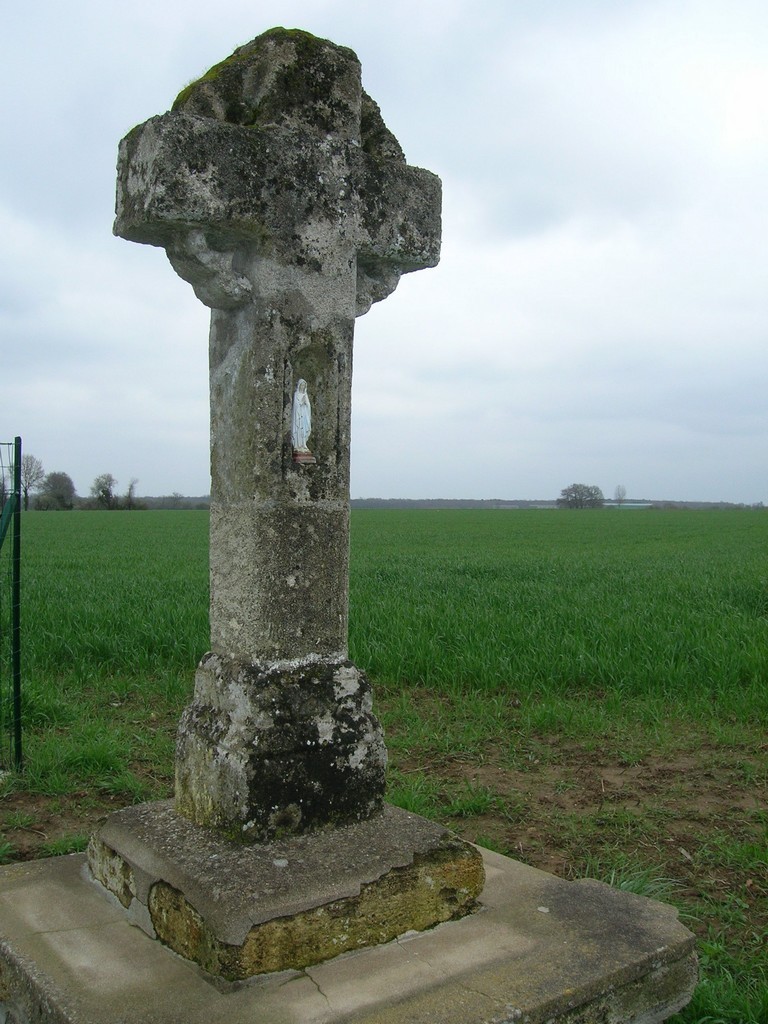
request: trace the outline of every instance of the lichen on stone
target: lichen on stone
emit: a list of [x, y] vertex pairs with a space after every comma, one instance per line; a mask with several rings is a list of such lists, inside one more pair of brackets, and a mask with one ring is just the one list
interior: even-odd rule
[[371, 710], [370, 685], [364, 675], [349, 662], [318, 662], [279, 669], [251, 664], [211, 652], [198, 669], [195, 699], [182, 715], [177, 742], [176, 775], [176, 805], [179, 812], [191, 820], [242, 842], [254, 842], [364, 820], [381, 809], [385, 784], [386, 752], [381, 727]]

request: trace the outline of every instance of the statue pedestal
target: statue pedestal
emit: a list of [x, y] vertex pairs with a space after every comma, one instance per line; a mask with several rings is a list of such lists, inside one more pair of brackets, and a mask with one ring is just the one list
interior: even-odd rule
[[297, 464], [308, 465], [315, 465], [317, 461], [316, 457], [310, 452], [306, 452], [294, 450], [292, 456], [292, 461]]

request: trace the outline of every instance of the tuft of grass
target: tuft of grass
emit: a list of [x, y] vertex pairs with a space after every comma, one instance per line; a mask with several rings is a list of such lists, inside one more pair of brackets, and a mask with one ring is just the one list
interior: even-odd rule
[[392, 769], [389, 774], [387, 795], [387, 799], [393, 804], [415, 814], [430, 818], [436, 817], [442, 805], [443, 797], [442, 784], [436, 780], [421, 772], [413, 773], [403, 773]]
[[[764, 933], [751, 949], [743, 949], [744, 960], [751, 962], [751, 970], [746, 972], [740, 959], [733, 956], [722, 942], [703, 940], [698, 945], [700, 972], [700, 981], [689, 1004], [678, 1014], [670, 1018], [669, 1024], [764, 1024], [768, 1019], [768, 968], [764, 962], [768, 933]], [[759, 957], [763, 957], [763, 965], [757, 962]]]
[[511, 853], [506, 845], [492, 838], [481, 835], [476, 838], [476, 845], [502, 855], [507, 856]]
[[768, 880], [768, 826], [760, 841], [749, 840], [745, 841], [733, 836], [723, 834], [715, 835], [697, 852], [702, 863], [718, 866], [723, 865], [754, 873], [758, 877]]
[[6, 841], [0, 840], [0, 864], [4, 864], [12, 862], [14, 859], [15, 850], [12, 844]]
[[621, 891], [666, 902], [672, 902], [680, 889], [680, 884], [674, 880], [661, 875], [656, 868], [642, 865], [619, 856], [614, 864], [608, 864], [598, 858], [588, 856], [575, 877], [590, 878], [599, 880]]
[[439, 820], [469, 818], [494, 812], [504, 816], [506, 810], [504, 802], [488, 787], [465, 780], [463, 784], [451, 785], [422, 771], [404, 772], [390, 769], [387, 798], [390, 802], [413, 813]]
[[91, 721], [81, 723], [68, 732], [50, 731], [38, 737], [36, 742], [30, 745], [25, 772], [26, 784], [30, 791], [48, 795], [62, 794], [88, 786], [98, 786], [104, 780], [125, 771], [127, 752], [117, 733], [109, 730], [108, 724]]
[[76, 834], [69, 836], [65, 836], [45, 843], [41, 849], [42, 855], [47, 857], [58, 856], [82, 852], [87, 848], [90, 837], [86, 834]]
[[7, 812], [3, 817], [3, 827], [9, 831], [27, 828], [34, 824], [35, 819], [33, 814], [25, 811], [18, 810]]
[[468, 817], [489, 813], [500, 808], [501, 802], [497, 796], [490, 788], [467, 781], [459, 792], [453, 795], [442, 807], [442, 815], [453, 818]]
[[137, 776], [130, 769], [119, 773], [108, 776], [100, 783], [99, 788], [103, 793], [119, 796], [129, 803], [138, 803], [159, 797], [165, 788], [161, 784], [159, 793], [157, 786]]

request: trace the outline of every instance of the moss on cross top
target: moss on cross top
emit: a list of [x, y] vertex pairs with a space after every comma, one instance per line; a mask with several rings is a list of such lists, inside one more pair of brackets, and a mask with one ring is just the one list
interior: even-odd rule
[[238, 48], [230, 55], [180, 91], [171, 109], [215, 118], [243, 126], [251, 126], [285, 122], [294, 118], [297, 113], [312, 110], [313, 118], [321, 129], [332, 131], [339, 115], [344, 119], [345, 111], [337, 108], [346, 106], [340, 95], [332, 100], [328, 85], [336, 79], [344, 95], [351, 66], [359, 73], [359, 63], [354, 52], [301, 30], [275, 27]]

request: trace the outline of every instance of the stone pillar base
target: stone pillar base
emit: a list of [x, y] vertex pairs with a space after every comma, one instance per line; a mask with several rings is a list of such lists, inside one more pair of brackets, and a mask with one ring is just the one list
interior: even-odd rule
[[261, 973], [304, 968], [349, 951], [383, 943], [407, 932], [419, 931], [472, 912], [485, 880], [481, 853], [440, 826], [391, 806], [366, 822], [261, 845], [232, 843], [177, 816], [170, 801], [136, 806], [114, 813], [91, 841], [87, 857], [92, 875], [121, 902], [137, 925], [185, 958], [194, 961], [211, 974], [237, 981]]
[[203, 658], [197, 670], [193, 703], [183, 712], [178, 731], [176, 763], [176, 809], [196, 824], [214, 829], [237, 841], [258, 842], [363, 820], [381, 810], [385, 785], [386, 752], [381, 726], [373, 715], [370, 685], [365, 675], [349, 661], [305, 660], [297, 663], [255, 664], [211, 652]]

